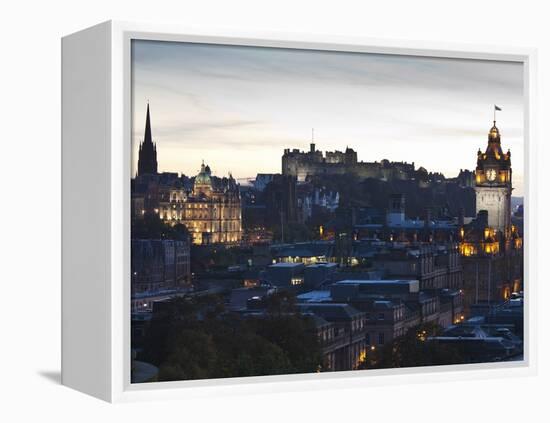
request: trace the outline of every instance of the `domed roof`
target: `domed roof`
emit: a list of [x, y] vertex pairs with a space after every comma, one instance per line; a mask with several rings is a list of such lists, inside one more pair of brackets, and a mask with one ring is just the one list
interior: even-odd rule
[[201, 167], [201, 171], [196, 176], [194, 181], [195, 185], [211, 185], [210, 168], [203, 163], [202, 163]]

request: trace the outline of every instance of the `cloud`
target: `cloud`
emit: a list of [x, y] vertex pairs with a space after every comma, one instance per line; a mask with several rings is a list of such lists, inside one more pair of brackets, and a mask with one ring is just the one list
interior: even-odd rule
[[497, 118], [503, 137], [503, 148], [513, 147], [514, 174], [522, 175], [523, 105], [523, 69], [521, 64], [507, 62], [353, 53], [144, 41], [134, 41], [133, 47], [134, 148], [142, 135], [146, 101], [151, 101], [153, 134], [159, 149], [159, 166], [168, 171], [170, 167], [187, 172], [195, 171], [197, 157], [210, 156], [222, 166], [230, 166], [236, 176], [250, 176], [257, 172], [279, 171], [283, 148], [308, 148], [312, 126], [316, 128], [316, 142], [324, 150], [344, 149], [346, 145], [355, 147], [363, 161], [374, 161], [385, 157], [419, 163], [431, 170], [454, 174], [461, 168], [475, 167], [475, 151], [485, 145], [487, 132], [492, 124], [492, 108], [495, 103], [504, 108]]

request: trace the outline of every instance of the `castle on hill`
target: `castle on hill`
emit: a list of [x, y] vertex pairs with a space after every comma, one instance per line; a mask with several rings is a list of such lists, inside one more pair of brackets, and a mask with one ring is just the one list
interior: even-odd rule
[[391, 162], [387, 160], [383, 160], [379, 162], [359, 162], [357, 156], [357, 152], [348, 147], [344, 152], [338, 151], [328, 151], [324, 153], [316, 149], [316, 145], [312, 141], [309, 151], [301, 151], [297, 149], [285, 149], [282, 158], [282, 174], [296, 177], [298, 182], [304, 182], [308, 177], [353, 174], [362, 179], [371, 178], [390, 181], [391, 180], [406, 180], [414, 178], [415, 172], [415, 167], [414, 163], [400, 162]]

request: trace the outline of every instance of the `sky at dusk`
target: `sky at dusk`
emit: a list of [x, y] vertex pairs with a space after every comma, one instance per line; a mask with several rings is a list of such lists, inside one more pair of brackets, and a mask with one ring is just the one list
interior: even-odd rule
[[523, 196], [523, 67], [520, 63], [430, 58], [407, 56], [230, 46], [151, 41], [132, 41], [133, 174], [137, 166], [137, 148], [143, 138], [147, 100], [150, 106], [153, 139], [157, 145], [159, 170], [195, 175], [199, 171], [202, 160], [209, 164], [214, 175], [223, 176], [230, 172], [237, 178], [252, 178], [258, 173], [281, 173], [281, 157], [285, 148], [308, 150], [313, 128], [317, 150], [345, 150], [347, 146], [357, 150], [359, 161], [406, 161], [452, 178], [462, 169], [475, 169], [477, 148], [486, 148], [488, 130], [492, 125], [494, 103], [503, 108], [497, 115], [503, 151], [512, 150], [514, 196]]

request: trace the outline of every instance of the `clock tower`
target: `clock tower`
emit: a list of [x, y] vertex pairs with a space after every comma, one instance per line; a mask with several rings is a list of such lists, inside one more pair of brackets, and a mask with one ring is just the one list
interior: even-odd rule
[[476, 211], [486, 210], [488, 214], [488, 226], [500, 232], [507, 238], [511, 227], [511, 204], [512, 182], [511, 156], [510, 151], [503, 153], [501, 146], [500, 134], [495, 121], [493, 126], [490, 130], [488, 136], [488, 143], [485, 152], [479, 150], [477, 156], [477, 165], [475, 173]]

